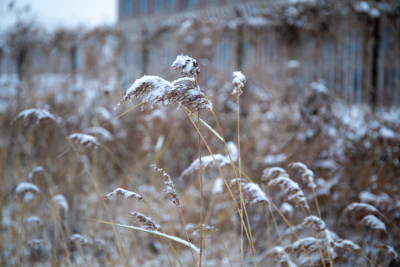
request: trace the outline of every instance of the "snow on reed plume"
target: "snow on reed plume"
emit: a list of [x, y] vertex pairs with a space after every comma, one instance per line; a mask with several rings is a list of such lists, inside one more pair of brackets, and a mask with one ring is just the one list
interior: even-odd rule
[[71, 242], [77, 243], [82, 245], [86, 244], [90, 244], [92, 243], [91, 240], [90, 240], [82, 235], [75, 233], [76, 234], [72, 234], [69, 238]]
[[98, 126], [93, 126], [95, 127], [91, 127], [84, 130], [84, 133], [92, 135], [98, 137], [101, 141], [106, 142], [110, 142], [114, 140], [114, 139], [111, 133], [106, 129], [102, 127]]
[[101, 144], [98, 142], [97, 138], [93, 136], [88, 134], [78, 133], [74, 133], [70, 135], [69, 135], [68, 139], [72, 141], [74, 144], [79, 145], [85, 148], [94, 148]]
[[131, 216], [146, 229], [149, 230], [158, 231], [160, 230], [160, 226], [152, 219], [139, 212], [135, 211], [132, 212], [128, 214]]
[[61, 218], [65, 218], [69, 210], [69, 206], [67, 200], [63, 195], [59, 194], [52, 198], [52, 203], [57, 207], [58, 211], [59, 214]]
[[33, 168], [29, 174], [29, 176], [28, 176], [30, 181], [34, 181], [33, 180], [36, 175], [40, 173], [44, 173], [44, 168], [41, 166], [37, 166]]
[[390, 255], [393, 259], [398, 260], [400, 259], [399, 255], [393, 247], [388, 245], [377, 245], [374, 247], [379, 248], [383, 249], [388, 255]]
[[[228, 154], [224, 155], [220, 154], [213, 154], [213, 156], [211, 155], [205, 156], [201, 158], [201, 162], [201, 166], [203, 170], [207, 170], [211, 168], [216, 167], [217, 165], [222, 168], [231, 164], [231, 161]], [[200, 159], [198, 158], [197, 158], [183, 171], [179, 178], [181, 179], [182, 178], [197, 172], [199, 170], [200, 164]], [[227, 144], [228, 150], [229, 148], [229, 153], [233, 162], [237, 161], [238, 157], [238, 150], [236, 145], [232, 142], [228, 142]]]
[[136, 192], [126, 190], [122, 188], [118, 188], [113, 191], [109, 193], [105, 196], [105, 199], [108, 199], [112, 197], [113, 196], [121, 196], [125, 198], [133, 198], [138, 200], [139, 201], [143, 201], [144, 199], [140, 194], [134, 193]]
[[236, 187], [239, 195], [239, 191], [238, 186], [240, 182], [241, 186], [241, 187], [244, 200], [247, 205], [250, 205], [260, 203], [270, 205], [270, 203], [266, 195], [259, 185], [255, 183], [245, 181], [244, 179], [236, 178], [232, 178], [230, 182], [230, 187]]
[[38, 187], [32, 183], [26, 182], [21, 182], [15, 187], [14, 192], [17, 196], [25, 195], [27, 193], [39, 193], [40, 191]]
[[379, 215], [380, 213], [377, 208], [369, 204], [355, 202], [350, 204], [345, 208], [344, 213], [345, 214], [346, 214], [348, 218], [354, 220], [359, 221], [363, 218], [368, 215]]
[[171, 64], [171, 69], [180, 70], [181, 75], [184, 76], [191, 75], [197, 78], [199, 76], [200, 70], [197, 60], [190, 57], [186, 55], [181, 54], [176, 57], [175, 61]]
[[282, 267], [283, 266], [294, 267], [296, 266], [289, 258], [283, 247], [279, 246], [276, 246], [274, 247], [265, 254], [276, 263], [280, 263]]
[[243, 89], [245, 82], [246, 84], [246, 79], [242, 72], [240, 71], [235, 71], [232, 76], [233, 76], [232, 84], [234, 85], [234, 89], [232, 93], [232, 95], [239, 95], [239, 96], [243, 93], [242, 89]]
[[366, 216], [361, 219], [361, 223], [363, 224], [370, 229], [380, 231], [387, 232], [385, 224], [379, 219], [375, 216], [371, 214]]
[[181, 73], [185, 75], [191, 74], [197, 77], [195, 78], [186, 77], [170, 82], [158, 76], [144, 76], [134, 82], [130, 88], [128, 88], [125, 94], [116, 108], [117, 108], [128, 100], [132, 100], [141, 96], [143, 104], [142, 107], [142, 111], [148, 103], [151, 103], [151, 107], [159, 103], [163, 103], [165, 105], [175, 105], [178, 109], [183, 106], [194, 112], [206, 109], [211, 110], [213, 109], [211, 102], [197, 84], [197, 78], [199, 70], [197, 66], [197, 61], [188, 57], [183, 58], [179, 55], [171, 67], [172, 68], [177, 69], [181, 69]]
[[155, 170], [156, 170], [162, 174], [165, 180], [165, 184], [167, 188], [164, 190], [168, 195], [169, 200], [173, 203], [176, 207], [181, 208], [180, 200], [179, 199], [177, 194], [175, 185], [171, 177], [163, 168], [159, 168], [155, 166], [153, 166]]
[[45, 121], [56, 121], [56, 118], [48, 111], [44, 109], [35, 108], [31, 108], [20, 112], [14, 120], [19, 121], [25, 121], [26, 123], [33, 124], [38, 124]]
[[212, 190], [212, 194], [218, 194], [223, 192], [224, 188], [224, 179], [220, 177], [218, 177], [217, 179], [216, 177]]
[[314, 189], [316, 188], [316, 184], [314, 182], [314, 173], [304, 164], [300, 162], [294, 162], [289, 165], [289, 168], [299, 171], [301, 175], [302, 179], [302, 181], [306, 183], [309, 188]]
[[307, 201], [303, 191], [302, 191], [297, 183], [290, 179], [288, 175], [284, 169], [277, 167], [269, 168], [264, 170], [261, 179], [269, 187], [279, 186], [281, 190], [283, 190], [285, 194], [285, 199], [289, 202], [293, 203], [297, 206], [303, 207], [304, 208], [309, 209]]

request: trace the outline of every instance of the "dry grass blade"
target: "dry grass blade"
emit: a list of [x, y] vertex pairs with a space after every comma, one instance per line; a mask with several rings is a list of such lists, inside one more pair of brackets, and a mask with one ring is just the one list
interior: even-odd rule
[[154, 165], [154, 169], [161, 173], [163, 176], [165, 180], [165, 184], [167, 188], [163, 191], [169, 194], [169, 199], [176, 207], [181, 208], [180, 200], [179, 199], [177, 194], [175, 185], [170, 175], [162, 168], [158, 168], [155, 166]]
[[146, 229], [154, 231], [158, 231], [160, 230], [160, 226], [152, 219], [146, 216], [139, 212], [135, 211], [128, 214], [133, 217], [136, 221], [143, 225], [143, 226]]
[[163, 233], [156, 230], [151, 230], [143, 228], [132, 226], [120, 224], [116, 224], [109, 222], [99, 220], [89, 219], [90, 220], [106, 224], [108, 224], [122, 227], [136, 230], [149, 233], [152, 234], [169, 239], [182, 244], [190, 248], [198, 254], [200, 254], [200, 249], [193, 244], [180, 238]]
[[142, 201], [144, 200], [142, 196], [140, 194], [134, 193], [136, 192], [126, 190], [122, 188], [118, 188], [113, 191], [109, 193], [105, 196], [105, 199], [108, 199], [115, 195], [118, 196], [122, 196], [125, 198], [133, 198], [139, 200], [137, 201]]

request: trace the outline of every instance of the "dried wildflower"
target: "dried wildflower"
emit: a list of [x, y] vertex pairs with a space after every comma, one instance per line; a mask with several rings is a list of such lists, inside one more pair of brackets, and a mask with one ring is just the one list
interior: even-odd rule
[[197, 78], [198, 78], [200, 71], [200, 69], [198, 65], [197, 60], [190, 57], [186, 55], [178, 55], [174, 62], [172, 63], [171, 68], [173, 69], [180, 70], [181, 75], [183, 76], [192, 75]]
[[232, 95], [239, 95], [239, 96], [243, 93], [242, 89], [243, 89], [245, 82], [246, 84], [246, 79], [242, 72], [238, 71], [234, 71], [236, 72], [233, 72], [233, 77], [232, 84], [234, 85], [234, 89], [232, 93]]
[[244, 200], [246, 204], [250, 205], [260, 203], [270, 205], [270, 203], [266, 195], [259, 185], [254, 183], [248, 182], [247, 183], [244, 179], [237, 178], [233, 178], [230, 182], [230, 187], [237, 186], [239, 182], [241, 185]]
[[129, 213], [136, 221], [143, 225], [144, 228], [150, 230], [156, 231], [160, 230], [160, 226], [152, 219], [146, 216], [139, 212], [135, 211], [130, 213]]
[[108, 199], [115, 195], [123, 196], [125, 198], [133, 198], [139, 200], [137, 201], [142, 201], [144, 200], [142, 196], [141, 195], [131, 191], [126, 190], [122, 188], [118, 188], [113, 191], [109, 193], [105, 196], [105, 199]]
[[314, 182], [314, 173], [304, 164], [300, 162], [294, 162], [289, 165], [290, 168], [297, 170], [301, 173], [302, 179], [307, 185], [309, 188], [314, 189], [316, 188], [316, 186]]
[[162, 168], [158, 168], [155, 166], [154, 165], [154, 169], [161, 173], [163, 176], [165, 180], [165, 184], [167, 188], [163, 191], [165, 192], [169, 195], [169, 199], [176, 207], [181, 208], [181, 206], [180, 201], [177, 194], [175, 185], [170, 175]]
[[24, 195], [29, 192], [30, 193], [38, 193], [40, 192], [39, 188], [35, 185], [31, 183], [27, 182], [21, 182], [15, 187], [14, 192], [17, 196], [19, 196]]
[[44, 109], [35, 108], [31, 108], [23, 111], [19, 113], [15, 119], [16, 120], [22, 120], [31, 124], [37, 124], [41, 122], [48, 121], [56, 121], [55, 117], [48, 111]]
[[303, 191], [302, 191], [297, 183], [290, 179], [287, 173], [283, 169], [274, 167], [276, 168], [268, 168], [264, 170], [262, 175], [261, 180], [266, 183], [268, 187], [278, 186], [284, 191], [286, 199], [289, 202], [295, 203], [296, 205], [304, 208], [309, 209], [307, 201]]
[[368, 215], [363, 218], [362, 217], [361, 223], [373, 230], [376, 230], [385, 232], [387, 231], [386, 228], [385, 224], [375, 216], [371, 214], [369, 215]]
[[77, 145], [84, 146], [82, 147], [89, 148], [93, 148], [97, 147], [100, 143], [98, 142], [97, 138], [93, 136], [88, 134], [79, 133], [76, 133], [69, 135], [69, 137], [68, 137], [71, 141]]

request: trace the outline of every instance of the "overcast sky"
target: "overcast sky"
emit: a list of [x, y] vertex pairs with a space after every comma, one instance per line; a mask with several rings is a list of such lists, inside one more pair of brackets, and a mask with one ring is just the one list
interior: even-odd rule
[[[47, 27], [47, 28], [52, 29], [62, 26], [72, 26], [85, 25], [90, 27], [105, 24], [115, 23], [117, 14], [116, 8], [117, 0], [15, 0], [15, 8], [18, 12], [9, 11], [9, 4], [12, 0], [0, 0], [0, 28], [4, 28], [15, 22], [16, 18], [20, 13], [24, 13], [23, 17], [35, 18], [39, 22]], [[20, 12], [29, 4], [30, 9], [26, 16], [24, 12]]]

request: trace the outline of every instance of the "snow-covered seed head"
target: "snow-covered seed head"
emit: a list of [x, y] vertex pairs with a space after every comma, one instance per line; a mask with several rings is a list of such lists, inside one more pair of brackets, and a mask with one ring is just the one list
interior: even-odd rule
[[387, 231], [386, 229], [386, 225], [379, 219], [375, 216], [371, 214], [369, 215], [368, 215], [363, 218], [362, 217], [361, 223], [365, 225], [366, 227], [371, 229], [373, 230], [385, 232]]
[[239, 183], [240, 183], [245, 203], [249, 205], [260, 203], [270, 205], [270, 203], [265, 193], [260, 187], [259, 185], [255, 183], [247, 182], [243, 179], [233, 178], [230, 182], [230, 186], [238, 188]]
[[160, 230], [160, 226], [152, 219], [139, 212], [135, 211], [132, 212], [128, 214], [131, 216], [138, 222], [146, 229], [156, 231]]
[[200, 71], [197, 60], [190, 57], [182, 54], [177, 56], [174, 62], [172, 63], [171, 68], [173, 69], [180, 70], [181, 75], [183, 76], [192, 75], [197, 78], [198, 78]]
[[68, 213], [69, 207], [67, 200], [63, 195], [59, 194], [55, 196], [52, 199], [53, 204], [58, 208], [59, 212], [59, 213], [64, 215]]
[[126, 190], [122, 188], [118, 188], [113, 191], [109, 193], [105, 196], [105, 199], [108, 199], [115, 195], [116, 196], [121, 196], [125, 198], [133, 198], [138, 200], [139, 201], [143, 201], [143, 197], [141, 195], [131, 191]]
[[17, 196], [25, 195], [25, 194], [29, 192], [29, 193], [33, 193], [35, 194], [40, 192], [39, 188], [35, 185], [31, 183], [27, 182], [21, 182], [15, 187], [14, 192]]
[[175, 105], [178, 109], [184, 106], [194, 112], [205, 109], [212, 110], [213, 108], [212, 103], [205, 94], [201, 91], [199, 87], [195, 85], [193, 79], [188, 80], [183, 78], [173, 82], [170, 82], [158, 76], [143, 76], [143, 77], [135, 81], [130, 88], [128, 88], [125, 95], [117, 106], [117, 108], [129, 99], [131, 100], [140, 96], [142, 97], [142, 111], [148, 103], [151, 103], [151, 107], [157, 104], [162, 103], [166, 105]]
[[246, 79], [242, 72], [240, 71], [235, 71], [232, 76], [233, 76], [232, 84], [234, 85], [234, 90], [232, 91], [232, 95], [240, 95], [243, 93], [242, 89], [243, 89], [245, 82], [246, 84]]
[[309, 188], [314, 189], [316, 188], [316, 186], [314, 182], [314, 173], [304, 164], [300, 162], [294, 162], [289, 165], [289, 168], [296, 170], [301, 174], [302, 180], [305, 184], [306, 183]]
[[48, 111], [46, 109], [32, 108], [20, 112], [14, 120], [17, 121], [23, 121], [30, 124], [38, 124], [42, 122], [49, 121], [56, 121], [55, 117]]
[[101, 144], [98, 142], [97, 138], [93, 136], [88, 134], [79, 133], [75, 133], [70, 135], [69, 135], [68, 139], [72, 141], [75, 145], [77, 145], [81, 146], [85, 148], [94, 148]]
[[378, 209], [373, 206], [369, 204], [363, 203], [354, 202], [347, 206], [344, 212], [350, 218], [352, 218], [356, 220], [360, 220], [366, 216], [369, 215], [378, 215], [379, 213]]
[[277, 167], [269, 168], [264, 170], [262, 175], [261, 180], [266, 183], [267, 187], [279, 186], [282, 191], [284, 191], [286, 201], [296, 204], [298, 206], [305, 208], [309, 210], [309, 207], [305, 196], [299, 185], [297, 183], [290, 179], [288, 175], [284, 169]]

